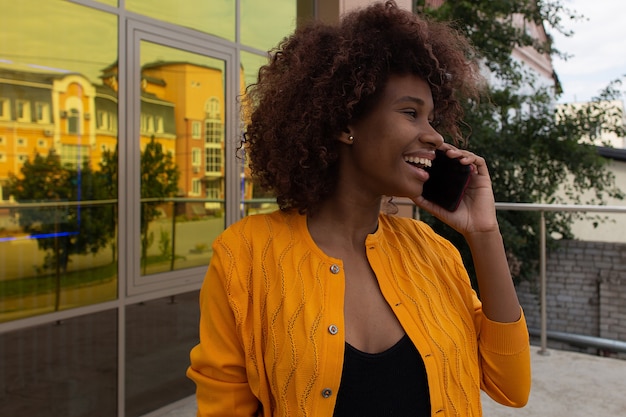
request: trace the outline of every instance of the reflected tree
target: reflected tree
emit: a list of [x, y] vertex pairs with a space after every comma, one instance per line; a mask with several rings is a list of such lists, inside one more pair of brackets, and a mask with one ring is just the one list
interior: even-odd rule
[[141, 154], [141, 220], [140, 224], [141, 240], [141, 260], [144, 275], [146, 274], [147, 262], [147, 252], [154, 239], [153, 235], [149, 230], [149, 226], [152, 221], [158, 217], [159, 213], [158, 206], [163, 203], [163, 199], [175, 196], [178, 190], [178, 182], [180, 173], [173, 156], [170, 152], [164, 152], [161, 144], [157, 142], [153, 136]]
[[[100, 165], [100, 172], [102, 176], [102, 182], [103, 190], [107, 198], [117, 200], [118, 196], [118, 177], [119, 179], [118, 169], [119, 165], [118, 160], [118, 146], [116, 145], [114, 150], [112, 151], [108, 149], [104, 151]], [[110, 226], [113, 228], [112, 235], [115, 236], [118, 216], [118, 204], [114, 204], [110, 206], [110, 216], [112, 221]], [[111, 239], [112, 262], [115, 263], [117, 251], [117, 239]]]
[[81, 201], [94, 201], [107, 198], [104, 186], [104, 178], [102, 174], [93, 170], [87, 161], [80, 167], [63, 166], [58, 154], [53, 149], [45, 156], [36, 153], [32, 160], [26, 160], [20, 170], [21, 175], [10, 174], [8, 182], [10, 193], [19, 203], [32, 203], [13, 210], [13, 214], [24, 231], [36, 239], [39, 248], [47, 252], [42, 270], [53, 270], [56, 276], [56, 310], [58, 307], [60, 286], [60, 276], [66, 272], [71, 255], [96, 254], [100, 249], [108, 244], [114, 233], [110, 208], [105, 205], [75, 204]]

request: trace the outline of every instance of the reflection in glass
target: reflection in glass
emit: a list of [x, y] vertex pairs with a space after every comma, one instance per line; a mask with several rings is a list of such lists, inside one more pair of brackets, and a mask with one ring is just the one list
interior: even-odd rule
[[186, 0], [182, 2], [175, 0], [126, 0], [126, 8], [130, 11], [178, 25], [220, 37], [231, 41], [235, 41], [235, 18], [236, 4], [235, 0], [220, 1], [194, 0]]
[[141, 105], [139, 146], [141, 150], [141, 269], [142, 275], [207, 265], [210, 259], [210, 248], [214, 239], [224, 228], [225, 172], [224, 168], [225, 78], [225, 63], [220, 60], [167, 47], [144, 41], [141, 45]]
[[245, 45], [254, 47], [263, 51], [267, 51], [276, 46], [283, 38], [291, 33], [296, 28], [297, 6], [297, 0], [267, 0], [263, 1], [251, 0], [241, 0], [241, 43]]
[[140, 416], [194, 394], [195, 386], [185, 375], [189, 362], [189, 350], [198, 343], [198, 324], [199, 320], [198, 303], [198, 291], [187, 293], [128, 306], [126, 310], [126, 416], [131, 417]]
[[117, 196], [117, 162], [106, 158], [117, 145], [117, 76], [110, 71], [117, 59], [117, 21], [115, 16], [67, 2], [23, 0], [7, 4], [0, 15], [0, 26], [3, 32], [0, 44], [0, 258], [0, 322], [115, 299], [117, 294], [116, 206]]
[[117, 416], [117, 314], [113, 309], [104, 312], [78, 317], [51, 324], [23, 329], [3, 334], [0, 338], [0, 410], [0, 416], [39, 416], [56, 417], [79, 416]]
[[118, 0], [96, 0], [96, 1], [112, 6], [117, 7], [118, 5]]
[[[252, 180], [247, 166], [243, 166], [242, 171], [241, 191], [243, 198], [243, 206], [242, 215], [247, 215], [274, 211], [278, 208], [274, 197], [257, 186]], [[268, 62], [267, 57], [253, 54], [242, 51], [240, 56], [243, 72], [241, 77], [246, 86], [242, 86], [242, 92], [249, 85], [256, 82], [259, 68]]]

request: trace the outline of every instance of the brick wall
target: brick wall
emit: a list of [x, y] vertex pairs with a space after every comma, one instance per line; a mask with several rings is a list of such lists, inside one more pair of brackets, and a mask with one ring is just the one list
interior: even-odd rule
[[[547, 262], [547, 292], [546, 298], [548, 330], [594, 336], [617, 340], [626, 341], [626, 243], [597, 242], [568, 240], [559, 242], [557, 249], [549, 252]], [[538, 277], [534, 282], [523, 282], [517, 286], [518, 294], [526, 315], [528, 327], [540, 329], [540, 286]], [[616, 354], [612, 352], [599, 352], [595, 349], [549, 341], [549, 347], [615, 356], [626, 359], [626, 353]]]

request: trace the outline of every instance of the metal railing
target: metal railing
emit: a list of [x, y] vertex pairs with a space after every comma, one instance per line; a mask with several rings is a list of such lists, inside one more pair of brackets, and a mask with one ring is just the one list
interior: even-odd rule
[[496, 210], [523, 211], [540, 211], [540, 325], [539, 333], [540, 339], [540, 354], [547, 354], [547, 340], [549, 335], [554, 339], [568, 342], [585, 344], [586, 346], [602, 348], [609, 345], [614, 349], [622, 352], [626, 352], [626, 343], [609, 339], [558, 332], [548, 332], [547, 327], [547, 281], [546, 266], [547, 262], [546, 245], [547, 241], [545, 212], [572, 212], [595, 213], [621, 213], [626, 214], [626, 207], [622, 206], [598, 205], [577, 205], [555, 204], [513, 203], [496, 203]]

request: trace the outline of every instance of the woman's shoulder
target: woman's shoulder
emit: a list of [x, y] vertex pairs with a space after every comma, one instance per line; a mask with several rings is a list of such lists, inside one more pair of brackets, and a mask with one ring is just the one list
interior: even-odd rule
[[385, 230], [397, 233], [416, 233], [426, 235], [433, 235], [437, 236], [433, 229], [429, 225], [422, 221], [408, 217], [381, 213], [380, 217], [380, 221], [386, 225]]
[[297, 229], [300, 216], [297, 212], [289, 211], [288, 212], [278, 210], [268, 213], [248, 215], [237, 221], [226, 228], [222, 233], [219, 238], [223, 240], [238, 239], [244, 238], [246, 240], [256, 240], [260, 239], [264, 240], [277, 237], [283, 234], [287, 231]]
[[384, 232], [392, 234], [402, 237], [423, 245], [427, 245], [432, 248], [441, 247], [443, 250], [454, 249], [452, 243], [434, 231], [431, 226], [424, 222], [413, 218], [394, 215], [380, 214], [381, 221], [384, 222]]

